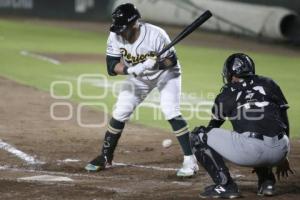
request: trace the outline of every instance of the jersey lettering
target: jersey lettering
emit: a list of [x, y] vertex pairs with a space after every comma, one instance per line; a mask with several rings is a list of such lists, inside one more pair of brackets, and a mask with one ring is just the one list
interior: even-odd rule
[[254, 93], [248, 93], [245, 97], [245, 99], [252, 99], [252, 98], [254, 95]]
[[253, 90], [259, 91], [261, 94], [266, 95], [266, 93], [263, 87], [261, 86], [255, 86], [254, 88], [253, 86]]
[[236, 101], [239, 99], [242, 93], [242, 91], [239, 91], [237, 95]]
[[120, 48], [121, 54], [122, 52], [123, 57], [127, 63], [134, 65], [145, 61], [147, 57], [151, 56], [155, 56], [155, 52], [151, 52], [144, 54], [137, 54], [137, 56], [134, 56], [130, 53], [124, 48]]
[[[145, 61], [149, 57], [154, 57], [155, 53], [159, 52], [167, 45], [171, 42], [170, 38], [164, 30], [156, 26], [146, 23], [139, 23], [140, 29], [140, 33], [138, 37], [134, 43], [130, 43], [124, 39], [121, 36], [111, 32], [108, 39], [107, 43], [107, 47], [106, 54], [109, 56], [121, 58], [122, 62], [128, 67], [132, 67], [136, 65]], [[146, 70], [142, 73], [140, 78], [150, 80], [157, 78], [164, 70], [160, 70], [159, 68], [155, 67], [152, 69]], [[160, 60], [164, 60], [171, 53], [169, 52], [175, 53], [174, 47], [173, 47], [167, 51], [162, 55], [161, 54]], [[180, 65], [178, 62], [177, 65], [172, 67], [175, 71], [176, 68], [180, 74]]]

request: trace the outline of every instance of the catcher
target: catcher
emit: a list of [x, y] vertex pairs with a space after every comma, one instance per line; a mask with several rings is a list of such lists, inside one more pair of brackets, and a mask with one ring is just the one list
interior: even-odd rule
[[[257, 194], [264, 196], [271, 196], [275, 194], [275, 177], [272, 171], [273, 166], [277, 166], [276, 172], [278, 177], [283, 176], [288, 176], [288, 172], [293, 173], [290, 167], [287, 157], [289, 150], [289, 125], [287, 113], [288, 104], [280, 88], [272, 79], [255, 74], [255, 66], [253, 60], [247, 55], [240, 53], [235, 53], [227, 58], [224, 65], [223, 74], [224, 85], [216, 98], [212, 111], [212, 118], [207, 127], [201, 126], [194, 129], [191, 135], [191, 144], [195, 155], [199, 163], [201, 163], [213, 180], [214, 185], [205, 188], [204, 192], [200, 194], [200, 198], [233, 198], [240, 197], [240, 193], [237, 185], [230, 175], [229, 171], [224, 162], [224, 158], [238, 165], [252, 167], [256, 173], [258, 178], [258, 189]], [[233, 126], [233, 132], [219, 128], [224, 122], [227, 117]]]

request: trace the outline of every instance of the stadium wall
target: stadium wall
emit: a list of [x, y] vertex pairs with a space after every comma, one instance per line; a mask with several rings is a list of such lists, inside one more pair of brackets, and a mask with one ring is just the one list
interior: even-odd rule
[[107, 0], [0, 0], [0, 15], [27, 16], [41, 17], [48, 18], [75, 19], [98, 20], [106, 20], [109, 18], [110, 12], [111, 1]]
[[[162, 0], [158, 1], [138, 0], [132, 0], [131, 2], [135, 4], [141, 12], [144, 20], [177, 25], [188, 25], [201, 14], [205, 10], [210, 9], [214, 15], [212, 18], [200, 28], [220, 32], [231, 33], [275, 40], [286, 40], [295, 41], [299, 40], [300, 34], [300, 27], [298, 24], [299, 18], [296, 12], [282, 7], [278, 7], [254, 5], [229, 1], [211, 0]], [[128, 1], [126, 0], [117, 0], [113, 7]]]
[[[235, 0], [150, 0], [129, 0], [134, 3], [142, 13], [143, 19], [160, 23], [179, 25], [187, 25], [203, 12], [205, 9], [209, 9], [213, 12], [214, 17], [204, 24], [203, 28], [219, 32], [231, 33], [275, 40], [285, 40], [300, 43], [300, 19], [296, 12], [286, 8], [281, 7], [254, 5], [245, 3], [235, 2]], [[43, 18], [72, 19], [104, 21], [110, 20], [110, 15], [113, 7], [121, 3], [128, 2], [128, 0], [0, 0], [0, 15], [19, 16], [30, 16]], [[290, 0], [298, 5], [296, 1]], [[266, 0], [262, 2], [271, 2]]]
[[262, 5], [273, 6], [284, 7], [288, 9], [292, 10], [300, 14], [300, 1], [298, 0], [224, 0], [227, 1], [231, 1], [247, 3], [251, 4]]

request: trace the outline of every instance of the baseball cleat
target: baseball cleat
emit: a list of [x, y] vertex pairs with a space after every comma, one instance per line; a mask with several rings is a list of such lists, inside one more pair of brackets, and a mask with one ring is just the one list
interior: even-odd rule
[[106, 156], [99, 155], [101, 156], [98, 156], [88, 164], [85, 166], [85, 170], [87, 170], [89, 172], [96, 172], [112, 166], [112, 162], [110, 160], [109, 162]]
[[91, 172], [96, 172], [101, 170], [100, 167], [100, 166], [93, 165], [89, 163], [89, 165], [88, 163], [85, 167], [85, 170]]
[[206, 187], [204, 192], [199, 194], [199, 197], [202, 198], [221, 198], [230, 199], [242, 197], [236, 184], [237, 183], [232, 183], [225, 186], [219, 185], [213, 185]]
[[273, 182], [271, 181], [265, 181], [259, 188], [257, 194], [257, 195], [262, 196], [273, 196], [275, 193], [275, 187]]
[[177, 172], [177, 177], [190, 177], [194, 176], [199, 169], [197, 162], [194, 156], [192, 155], [190, 156], [184, 156], [183, 166]]

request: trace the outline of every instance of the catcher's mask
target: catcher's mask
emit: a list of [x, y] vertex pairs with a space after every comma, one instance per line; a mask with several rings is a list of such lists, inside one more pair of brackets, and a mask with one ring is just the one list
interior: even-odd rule
[[115, 8], [115, 9], [112, 13], [112, 23], [110, 29], [111, 32], [114, 32], [118, 34], [122, 33], [123, 31], [127, 29], [129, 25], [133, 24], [137, 19], [141, 18], [141, 16], [139, 12], [135, 6], [133, 4], [129, 3], [124, 3], [126, 4], [122, 4]]
[[248, 55], [241, 53], [237, 53], [230, 55], [226, 60], [223, 67], [223, 73], [222, 71], [223, 81], [224, 83], [228, 83], [231, 82], [232, 78], [232, 76], [238, 77], [240, 78], [250, 76], [255, 74], [255, 65], [253, 61]]

